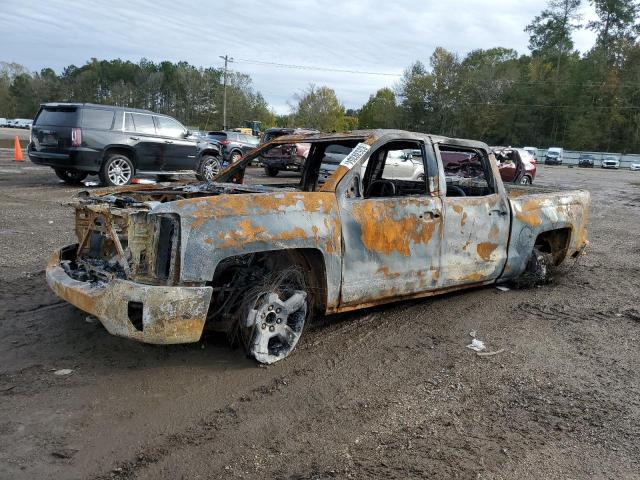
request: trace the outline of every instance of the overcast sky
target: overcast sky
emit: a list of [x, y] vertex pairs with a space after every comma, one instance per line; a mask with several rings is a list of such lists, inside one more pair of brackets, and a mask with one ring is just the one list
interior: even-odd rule
[[[309, 83], [331, 86], [347, 108], [358, 108], [380, 87], [395, 85], [398, 76], [376, 75], [282, 68], [239, 61], [248, 60], [392, 74], [399, 74], [416, 59], [426, 64], [435, 47], [440, 46], [462, 55], [474, 49], [499, 46], [513, 48], [522, 53], [526, 52], [528, 38], [522, 29], [545, 7], [546, 1], [526, 0], [404, 0], [393, 2], [366, 0], [289, 0], [251, 1], [151, 0], [0, 0], [3, 8], [0, 18], [0, 61], [17, 62], [35, 71], [48, 66], [58, 71], [70, 64], [81, 65], [91, 58], [106, 59], [121, 58], [138, 62], [142, 56], [154, 61], [183, 60], [198, 66], [222, 66], [220, 55], [228, 54], [236, 59], [231, 68], [252, 76], [255, 86], [278, 113], [288, 113], [293, 94], [304, 90]], [[595, 40], [592, 32], [580, 31], [573, 36], [576, 46], [581, 52], [589, 49]], [[584, 14], [587, 20], [594, 15], [590, 7], [584, 6]]]

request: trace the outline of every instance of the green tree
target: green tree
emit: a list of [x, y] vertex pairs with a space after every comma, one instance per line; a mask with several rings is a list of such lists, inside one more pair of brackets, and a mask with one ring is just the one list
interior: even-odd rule
[[562, 59], [573, 50], [572, 32], [581, 26], [578, 22], [581, 18], [579, 11], [581, 0], [550, 0], [546, 7], [524, 30], [529, 33], [529, 48], [534, 56], [541, 56], [551, 60], [555, 58], [557, 77], [559, 74]]
[[605, 58], [609, 63], [620, 59], [621, 50], [625, 43], [633, 42], [637, 36], [639, 27], [636, 23], [640, 7], [637, 0], [590, 0], [590, 2], [595, 8], [598, 19], [588, 23], [588, 28], [596, 32], [597, 36], [596, 48], [601, 49]]
[[371, 95], [367, 103], [361, 109], [358, 116], [358, 124], [359, 128], [369, 129], [376, 128], [397, 128], [400, 114], [396, 101], [396, 97], [393, 91], [389, 88], [383, 88], [377, 91], [375, 95]]
[[339, 101], [334, 90], [326, 86], [318, 87], [312, 84], [301, 94], [296, 96], [297, 103], [293, 109], [293, 114], [296, 126], [310, 128], [314, 128], [324, 132], [339, 131], [344, 131], [347, 127], [347, 123], [345, 120], [345, 108]]

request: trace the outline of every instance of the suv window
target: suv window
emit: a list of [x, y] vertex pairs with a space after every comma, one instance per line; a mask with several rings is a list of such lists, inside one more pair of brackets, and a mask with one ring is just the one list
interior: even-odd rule
[[127, 113], [125, 120], [125, 131], [142, 133], [149, 134], [154, 134], [156, 133], [152, 115], [132, 113]]
[[224, 132], [218, 132], [212, 131], [214, 132], [208, 132], [207, 136], [216, 140], [226, 140], [227, 138], [227, 134]]
[[86, 128], [104, 130], [111, 130], [113, 123], [114, 111], [112, 110], [85, 108], [82, 114], [82, 126]]
[[183, 136], [186, 131], [182, 124], [175, 120], [171, 118], [167, 117], [156, 116], [155, 118], [158, 130], [158, 134], [164, 136], [175, 137], [179, 137]]
[[35, 125], [44, 125], [66, 127], [74, 127], [78, 126], [78, 116], [76, 107], [66, 107], [44, 107], [36, 118]]

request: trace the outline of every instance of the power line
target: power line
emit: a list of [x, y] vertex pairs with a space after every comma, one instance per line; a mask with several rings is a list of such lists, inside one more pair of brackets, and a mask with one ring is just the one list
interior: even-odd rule
[[[499, 82], [507, 84], [532, 85], [559, 85], [576, 86], [594, 88], [611, 86], [639, 88], [639, 82], [581, 82], [557, 80], [514, 80], [499, 78], [487, 80], [479, 79], [472, 79], [468, 77], [461, 81], [471, 83], [492, 83]], [[395, 73], [342, 69], [324, 66], [299, 65], [247, 59], [235, 59], [236, 62], [281, 68], [332, 72], [341, 73], [384, 76], [395, 77], [402, 77], [404, 73]]]
[[258, 65], [271, 66], [278, 68], [284, 68], [304, 70], [326, 71], [329, 72], [354, 74], [371, 75], [384, 76], [401, 77], [403, 74], [396, 73], [364, 71], [334, 68], [330, 67], [325, 67], [305, 65], [300, 65], [279, 63], [245, 59], [236, 59], [236, 62], [239, 62]]

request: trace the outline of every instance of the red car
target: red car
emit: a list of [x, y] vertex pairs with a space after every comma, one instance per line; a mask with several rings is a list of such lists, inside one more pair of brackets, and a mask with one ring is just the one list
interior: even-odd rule
[[510, 183], [514, 183], [527, 185], [533, 183], [536, 173], [536, 161], [532, 154], [523, 149], [515, 148], [494, 147], [493, 149], [501, 176], [503, 182]]
[[[534, 182], [536, 171], [536, 162], [534, 157], [530, 153], [523, 149], [519, 149], [500, 147], [492, 147], [493, 151], [495, 155], [502, 180], [506, 183], [512, 183], [528, 185]], [[484, 176], [479, 159], [476, 154], [466, 152], [444, 151], [441, 154], [444, 169], [447, 175], [467, 178], [480, 177]]]
[[[260, 161], [264, 166], [266, 175], [273, 177], [277, 175], [280, 170], [301, 172], [309, 152], [310, 147], [310, 143], [295, 143], [297, 144], [284, 145], [273, 148], [260, 157]], [[261, 145], [271, 140], [284, 135], [295, 135], [315, 133], [320, 133], [316, 130], [295, 128], [272, 128], [265, 131], [259, 145]]]

